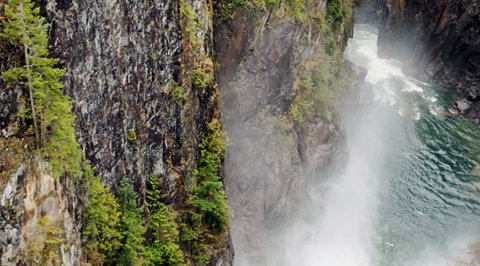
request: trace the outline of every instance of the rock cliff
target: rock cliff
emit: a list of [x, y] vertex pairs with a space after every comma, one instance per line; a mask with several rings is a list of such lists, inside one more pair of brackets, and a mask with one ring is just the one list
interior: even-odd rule
[[[335, 99], [329, 97], [326, 102], [313, 100], [325, 87], [325, 93], [340, 94], [334, 91], [348, 71], [336, 72], [335, 67], [343, 67], [342, 51], [352, 32], [351, 1], [344, 1], [344, 16], [341, 21], [333, 21], [327, 11], [327, 1], [305, 1], [306, 18], [296, 16], [290, 1], [283, 1], [276, 5], [270, 6], [266, 9], [240, 9], [232, 19], [226, 22], [218, 19], [216, 23], [215, 40], [216, 57], [218, 64], [218, 78], [222, 100], [222, 109], [229, 143], [225, 165], [225, 178], [227, 193], [232, 211], [232, 234], [239, 265], [265, 265], [267, 259], [266, 255], [273, 244], [269, 241], [269, 231], [277, 224], [281, 224], [285, 217], [295, 215], [295, 206], [312, 178], [321, 178], [322, 174], [312, 175], [319, 172], [326, 176], [327, 168], [336, 156], [343, 153], [343, 133], [338, 125], [333, 107], [326, 107]], [[311, 92], [309, 82], [315, 87]]]
[[[214, 77], [212, 54], [212, 3], [208, 1], [66, 1], [42, 0], [41, 9], [49, 24], [50, 50], [53, 56], [60, 58], [60, 64], [68, 70], [64, 78], [65, 92], [73, 100], [76, 119], [76, 137], [83, 151], [103, 183], [115, 192], [121, 178], [126, 177], [133, 183], [140, 198], [140, 204], [144, 204], [146, 181], [150, 175], [159, 176], [165, 185], [166, 202], [178, 209], [195, 182], [192, 174], [197, 167], [200, 139], [207, 133], [210, 121], [221, 118], [217, 87]], [[79, 265], [83, 260], [81, 248], [82, 211], [81, 192], [76, 183], [66, 178], [56, 179], [48, 175], [43, 162], [34, 156], [23, 126], [15, 115], [22, 102], [21, 87], [8, 88], [1, 82], [0, 97], [0, 128], [2, 132], [0, 139], [0, 192], [2, 196], [0, 204], [0, 253], [2, 265], [29, 263], [26, 256], [32, 242], [44, 239], [44, 234], [36, 238], [28, 227], [38, 225], [41, 216], [47, 216], [64, 234], [65, 242], [60, 255], [64, 265]], [[233, 254], [228, 232], [219, 236], [218, 243], [209, 255], [211, 265], [231, 265]], [[1, 40], [1, 71], [22, 61], [21, 56], [17, 56], [15, 48], [6, 41]], [[199, 77], [191, 73], [197, 68], [209, 78], [201, 89], [193, 85]], [[0, 11], [7, 1], [1, 0]]]

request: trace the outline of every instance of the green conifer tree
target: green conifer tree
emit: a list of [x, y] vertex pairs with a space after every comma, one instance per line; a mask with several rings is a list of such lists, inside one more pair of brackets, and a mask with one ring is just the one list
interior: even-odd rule
[[118, 229], [120, 218], [119, 204], [109, 189], [103, 186], [99, 178], [94, 175], [92, 168], [88, 167], [84, 170], [85, 174], [86, 190], [88, 195], [87, 204], [83, 213], [83, 218], [86, 223], [83, 230], [84, 242], [84, 249], [87, 256], [87, 260], [94, 265], [102, 265], [106, 261], [110, 261], [116, 251], [120, 246], [121, 235]]
[[126, 178], [123, 178], [120, 183], [120, 187], [118, 191], [118, 197], [120, 205], [121, 216], [120, 223], [120, 232], [122, 235], [122, 246], [119, 251], [118, 260], [118, 265], [130, 266], [137, 265], [142, 265], [142, 255], [145, 250], [143, 244], [144, 240], [143, 236], [147, 230], [143, 224], [142, 214], [143, 208], [137, 207], [137, 196], [132, 185]]
[[185, 265], [184, 260], [184, 255], [178, 243], [179, 241], [179, 232], [176, 213], [172, 208], [172, 207], [162, 203], [162, 193], [160, 189], [160, 182], [159, 178], [155, 176], [150, 176], [147, 191], [147, 202], [149, 210], [151, 214], [148, 228], [152, 236], [146, 248], [145, 255], [145, 265], [160, 266], [164, 265], [175, 266]]
[[197, 178], [198, 182], [197, 186], [193, 188], [187, 202], [194, 209], [192, 213], [195, 217], [200, 220], [214, 230], [219, 231], [226, 229], [228, 226], [228, 217], [229, 209], [226, 197], [223, 190], [223, 185], [218, 172], [224, 156], [225, 149], [224, 134], [221, 128], [221, 124], [218, 120], [214, 120], [208, 125], [209, 133], [204, 136], [199, 146], [200, 150], [200, 154], [198, 162], [199, 168], [193, 173]]
[[59, 59], [48, 58], [48, 27], [44, 19], [39, 14], [39, 8], [36, 8], [32, 0], [9, 0], [5, 8], [5, 13], [8, 19], [4, 23], [4, 30], [0, 36], [9, 40], [22, 49], [26, 66], [12, 68], [2, 74], [3, 79], [10, 83], [24, 84], [28, 91], [29, 106], [18, 113], [22, 117], [32, 119], [36, 145], [49, 162], [50, 169], [55, 177], [66, 173], [76, 175], [80, 174], [80, 162], [82, 157], [74, 132], [74, 126], [75, 116], [71, 114], [72, 105], [70, 99], [63, 94], [63, 86], [61, 78], [67, 70], [57, 67]]

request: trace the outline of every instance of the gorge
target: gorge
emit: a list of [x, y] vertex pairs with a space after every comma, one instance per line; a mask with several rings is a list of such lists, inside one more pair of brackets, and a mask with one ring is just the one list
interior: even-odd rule
[[[0, 0], [0, 73], [0, 265], [305, 265], [358, 266], [381, 265], [476, 265], [480, 263], [480, 149], [479, 108], [480, 2], [473, 0], [446, 1], [390, 0], [170, 0], [162, 1]], [[39, 80], [48, 87], [41, 92], [64, 94], [61, 111], [50, 120], [43, 117], [59, 101], [40, 93]], [[67, 71], [58, 79], [63, 88], [55, 87], [46, 66]], [[26, 69], [20, 77], [12, 80], [11, 69]], [[49, 65], [36, 58], [53, 58], [59, 62]], [[43, 134], [40, 142], [36, 138], [37, 123]]]

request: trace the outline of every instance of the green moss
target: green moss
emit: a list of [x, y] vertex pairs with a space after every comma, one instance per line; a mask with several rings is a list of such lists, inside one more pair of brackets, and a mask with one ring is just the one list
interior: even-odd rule
[[216, 163], [219, 164], [221, 163], [224, 157], [225, 151], [225, 137], [224, 133], [222, 129], [221, 122], [217, 119], [213, 119], [207, 126], [208, 130], [208, 134], [206, 134], [199, 145], [200, 151], [200, 155], [199, 164], [202, 164], [202, 158], [207, 156], [207, 154], [211, 154], [214, 158]]
[[127, 132], [127, 141], [130, 143], [138, 143], [137, 137], [136, 133], [134, 129], [128, 129]]
[[150, 51], [148, 55], [149, 55], [149, 58], [153, 60], [157, 60], [158, 58], [158, 53], [155, 51]]
[[312, 17], [312, 21], [314, 21], [318, 27], [318, 29], [320, 32], [327, 33], [330, 29], [330, 27], [324, 15], [320, 10], [316, 10], [313, 15]]
[[236, 12], [239, 7], [252, 7], [252, 1], [248, 0], [221, 0], [216, 3], [217, 7], [216, 9], [215, 16], [220, 20], [228, 20], [234, 18]]
[[170, 95], [177, 105], [182, 106], [185, 102], [187, 98], [185, 89], [181, 86], [175, 83], [173, 89], [170, 93]]
[[200, 89], [204, 89], [208, 87], [212, 82], [214, 80], [214, 76], [210, 73], [207, 73], [204, 69], [199, 67], [195, 67], [192, 71], [192, 83], [195, 88]]
[[198, 24], [195, 18], [195, 13], [192, 7], [184, 0], [180, 1], [180, 14], [182, 21], [182, 30], [184, 33], [184, 37], [188, 38], [187, 41], [191, 44], [195, 43], [197, 39], [197, 38], [196, 34], [198, 30]]
[[304, 22], [306, 18], [306, 13], [305, 9], [306, 7], [304, 3], [304, 0], [291, 0], [292, 2], [294, 18], [299, 22]]

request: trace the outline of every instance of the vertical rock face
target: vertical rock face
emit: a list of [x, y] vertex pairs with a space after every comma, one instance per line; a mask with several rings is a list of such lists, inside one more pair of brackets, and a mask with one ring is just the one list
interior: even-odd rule
[[[163, 175], [167, 176], [176, 172], [191, 170], [195, 160], [193, 146], [203, 120], [208, 118], [206, 114], [213, 111], [214, 106], [208, 103], [209, 96], [189, 91], [188, 106], [178, 106], [168, 93], [174, 83], [180, 81], [180, 70], [182, 47], [182, 40], [178, 10], [178, 2], [168, 1], [139, 2], [123, 1], [67, 1], [63, 2], [47, 1], [46, 8], [52, 27], [52, 46], [56, 54], [68, 70], [65, 80], [66, 90], [75, 103], [78, 125], [78, 139], [86, 153], [105, 182], [113, 186], [121, 176], [136, 177], [144, 180], [151, 174]], [[205, 104], [200, 107], [200, 101]]]
[[[207, 124], [219, 112], [214, 90], [193, 90], [190, 84], [192, 63], [200, 56], [208, 57], [210, 50], [209, 43], [205, 36], [209, 34], [211, 21], [209, 13], [202, 13], [207, 3], [200, 0], [187, 3], [193, 7], [198, 19], [205, 26], [196, 28], [194, 33], [205, 45], [194, 50], [187, 50], [182, 32], [178, 1], [154, 1], [136, 2], [119, 0], [115, 1], [47, 1], [46, 10], [52, 25], [52, 48], [68, 70], [65, 79], [66, 92], [74, 100], [78, 126], [78, 139], [88, 158], [96, 168], [99, 175], [105, 183], [115, 188], [120, 178], [125, 177], [135, 180], [140, 191], [148, 176], [154, 174], [168, 181], [170, 197], [176, 197], [178, 181], [188, 186], [192, 171], [196, 168], [196, 162], [198, 141]], [[181, 83], [187, 100], [182, 105], [173, 98], [172, 91]]]
[[463, 98], [459, 110], [471, 117], [477, 118], [480, 113], [480, 92], [479, 88], [480, 76], [480, 28], [478, 24], [480, 16], [480, 3], [474, 0], [446, 1], [387, 0], [383, 3], [382, 20], [380, 24], [379, 48], [381, 53], [385, 55], [407, 59], [406, 70], [411, 74], [421, 79], [434, 82], [445, 89], [455, 92], [458, 97]]
[[[251, 261], [237, 261], [241, 265], [265, 265], [265, 256], [269, 248], [267, 232], [275, 221], [288, 213], [292, 216], [292, 208], [295, 204], [295, 199], [300, 197], [312, 170], [325, 169], [336, 153], [341, 153], [342, 145], [341, 131], [333, 119], [316, 118], [307, 122], [294, 125], [288, 116], [297, 92], [298, 75], [302, 73], [301, 66], [313, 59], [324, 63], [326, 57], [324, 47], [326, 43], [323, 33], [319, 32], [314, 23], [297, 23], [292, 16], [284, 14], [279, 15], [274, 8], [266, 12], [257, 12], [250, 10], [239, 11], [231, 22], [217, 22], [215, 36], [218, 67], [218, 78], [222, 99], [222, 107], [227, 135], [230, 143], [225, 164], [225, 181], [230, 204], [233, 214], [231, 223], [232, 233], [237, 258], [249, 258]], [[336, 43], [344, 44], [351, 33], [351, 21], [347, 18], [346, 26], [333, 33]], [[314, 8], [319, 12], [325, 12], [326, 1], [319, 1]]]
[[[207, 64], [213, 69], [211, 57], [212, 16], [209, 1], [187, 0], [181, 2], [191, 7], [194, 17], [181, 17], [179, 1], [164, 0], [142, 1], [114, 0], [86, 1], [76, 0], [68, 1], [46, 0], [42, 2], [42, 11], [50, 25], [50, 49], [68, 71], [64, 78], [65, 91], [72, 99], [76, 117], [76, 136], [86, 156], [103, 182], [115, 191], [121, 178], [126, 177], [133, 182], [143, 203], [145, 196], [145, 181], [151, 175], [156, 175], [164, 181], [168, 202], [177, 202], [193, 184], [192, 171], [197, 168], [198, 146], [201, 137], [207, 130], [207, 124], [214, 119], [220, 119], [220, 107], [215, 83], [204, 90], [192, 87], [192, 69], [194, 65]], [[27, 150], [19, 149], [13, 153], [23, 157], [5, 167], [8, 149], [0, 153], [0, 195], [4, 195], [0, 204], [0, 228], [5, 229], [0, 235], [1, 264], [27, 261], [22, 256], [28, 251], [23, 242], [32, 239], [29, 226], [37, 225], [41, 216], [53, 217], [51, 222], [65, 232], [66, 244], [62, 260], [65, 265], [78, 265], [81, 260], [80, 238], [81, 220], [81, 207], [78, 203], [80, 193], [66, 180], [55, 180], [46, 174], [44, 168], [38, 167], [43, 162], [35, 162]], [[10, 148], [29, 144], [15, 138], [15, 117], [20, 101], [21, 89], [13, 88], [6, 90], [2, 88], [0, 92], [0, 146]], [[210, 262], [213, 265], [228, 265], [232, 263], [233, 251], [226, 232]], [[2, 61], [0, 70], [4, 71], [9, 63], [21, 62], [21, 57], [16, 58], [12, 47], [2, 40], [0, 53]], [[181, 95], [173, 93], [180, 85]], [[0, 11], [7, 1], [0, 0]]]

